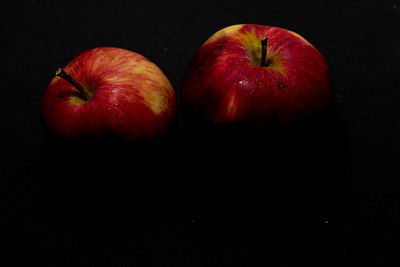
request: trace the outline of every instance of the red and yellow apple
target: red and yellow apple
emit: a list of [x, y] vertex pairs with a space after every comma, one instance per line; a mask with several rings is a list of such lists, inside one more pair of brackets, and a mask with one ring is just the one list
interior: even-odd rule
[[61, 140], [73, 140], [81, 138], [100, 137], [111, 134], [126, 140], [133, 141], [151, 140], [164, 134], [173, 120], [176, 110], [176, 95], [169, 81], [162, 71], [153, 63], [139, 54], [123, 49], [107, 47], [92, 49], [82, 53], [74, 59], [63, 69], [59, 69], [47, 88], [42, 99], [41, 111], [45, 127], [52, 136]]
[[329, 105], [331, 92], [329, 71], [326, 61], [320, 52], [306, 40], [294, 32], [284, 29], [275, 27], [251, 24], [229, 26], [217, 32], [208, 39], [199, 49], [186, 70], [182, 84], [182, 101], [186, 110], [214, 125], [230, 123], [249, 122], [266, 127], [275, 121], [285, 125], [313, 116], [325, 110]]

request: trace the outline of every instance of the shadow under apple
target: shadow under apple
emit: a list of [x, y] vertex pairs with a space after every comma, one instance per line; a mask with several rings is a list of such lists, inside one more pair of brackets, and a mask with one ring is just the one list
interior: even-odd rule
[[130, 143], [112, 136], [103, 137], [95, 140], [77, 140], [73, 142], [63, 143], [46, 136], [42, 156], [42, 171], [44, 182], [47, 186], [47, 200], [57, 203], [58, 207], [74, 210], [80, 212], [108, 213], [117, 212], [123, 212], [127, 210], [139, 210], [150, 203], [162, 199], [166, 186], [175, 172], [175, 162], [173, 154], [176, 149], [173, 134], [151, 142], [140, 142]]
[[183, 146], [182, 167], [185, 173], [190, 173], [193, 180], [197, 186], [201, 186], [213, 192], [228, 209], [240, 210], [241, 215], [260, 216], [271, 216], [285, 220], [291, 217], [302, 216], [307, 216], [316, 212], [323, 213], [331, 203], [331, 189], [339, 185], [346, 164], [347, 154], [347, 146], [343, 123], [335, 109], [332, 105], [327, 111], [316, 117], [288, 126], [276, 125], [267, 129], [252, 125], [225, 125], [217, 127], [211, 127], [206, 123], [189, 112], [186, 112], [187, 137]]
[[[236, 258], [245, 257], [246, 265], [263, 261], [282, 262], [294, 260], [317, 261], [326, 257], [335, 263], [334, 254], [340, 254], [341, 245], [336, 232], [325, 226], [332, 218], [336, 203], [335, 198], [336, 189], [341, 187], [347, 160], [347, 142], [343, 121], [333, 105], [327, 111], [319, 116], [291, 126], [276, 125], [272, 128], [265, 129], [251, 125], [225, 125], [217, 128], [211, 127], [189, 112], [185, 112], [185, 123], [188, 127], [181, 164], [184, 173], [189, 173], [194, 184], [203, 191], [213, 195], [221, 211], [228, 211], [230, 222], [228, 227], [240, 247], [234, 252]], [[286, 252], [285, 260], [275, 258]], [[307, 236], [307, 227], [312, 227], [309, 232]]]

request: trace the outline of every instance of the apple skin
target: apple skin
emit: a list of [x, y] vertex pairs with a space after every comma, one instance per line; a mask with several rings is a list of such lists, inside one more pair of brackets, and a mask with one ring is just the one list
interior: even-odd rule
[[[201, 46], [187, 68], [183, 78], [182, 87], [182, 101], [185, 114], [190, 114], [205, 121], [209, 125], [233, 125], [241, 123], [248, 123], [253, 125], [270, 127], [272, 124], [289, 125], [314, 116], [322, 112], [329, 106], [331, 93], [330, 84], [330, 74], [326, 61], [320, 52], [300, 35], [285, 29], [275, 27], [252, 24], [244, 24], [230, 26], [215, 33]], [[260, 41], [267, 36], [267, 60], [271, 63], [266, 67], [261, 65], [262, 46]]]
[[90, 99], [86, 100], [77, 88], [65, 79], [57, 76], [52, 79], [44, 94], [41, 105], [41, 113], [45, 128], [55, 140], [72, 141], [80, 139], [100, 138], [111, 135], [129, 141], [137, 141], [152, 140], [165, 134], [174, 119], [176, 111], [176, 95], [169, 81], [162, 71], [153, 63], [141, 55], [124, 49], [108, 47], [100, 47], [83, 52], [70, 62], [63, 70], [67, 73], [87, 91]]

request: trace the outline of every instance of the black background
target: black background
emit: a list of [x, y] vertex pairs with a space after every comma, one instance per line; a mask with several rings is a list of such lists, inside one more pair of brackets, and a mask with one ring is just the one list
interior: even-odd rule
[[[399, 135], [400, 1], [384, 1], [196, 1], [179, 2], [167, 1], [83, 1], [76, 3], [64, 1], [9, 1], [1, 4], [1, 50], [0, 133], [2, 161], [0, 184], [0, 265], [99, 266], [286, 266], [290, 264], [317, 266], [351, 266], [365, 264], [372, 266], [395, 266], [400, 225], [399, 178]], [[107, 148], [82, 145], [67, 148], [47, 143], [41, 126], [39, 108], [42, 95], [57, 68], [64, 66], [80, 53], [93, 47], [110, 46], [125, 48], [146, 56], [164, 71], [178, 94], [184, 70], [195, 52], [211, 34], [224, 27], [241, 23], [252, 23], [283, 27], [301, 34], [323, 53], [331, 70], [334, 85], [333, 110], [327, 119], [312, 126], [277, 135], [267, 135], [268, 140], [227, 134], [217, 137], [194, 134], [188, 129], [181, 115], [171, 136], [162, 142], [147, 145]]]

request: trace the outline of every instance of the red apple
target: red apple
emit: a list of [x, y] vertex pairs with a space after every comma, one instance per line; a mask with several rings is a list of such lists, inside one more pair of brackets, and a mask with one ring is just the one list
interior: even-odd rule
[[173, 120], [176, 110], [176, 96], [168, 79], [156, 65], [141, 55], [124, 49], [106, 47], [92, 49], [82, 53], [73, 60], [63, 69], [59, 69], [45, 91], [41, 106], [42, 115], [45, 127], [55, 139], [68, 140], [73, 140], [81, 138], [101, 137], [110, 134], [126, 140], [135, 141], [150, 140], [164, 134]]
[[230, 123], [249, 122], [257, 125], [268, 126], [274, 121], [286, 126], [322, 112], [329, 104], [331, 91], [329, 70], [326, 61], [320, 52], [306, 40], [294, 32], [284, 29], [275, 27], [251, 24], [229, 26], [211, 36], [198, 50], [185, 72], [182, 85], [182, 99], [184, 106], [197, 116], [204, 119], [213, 125]]

